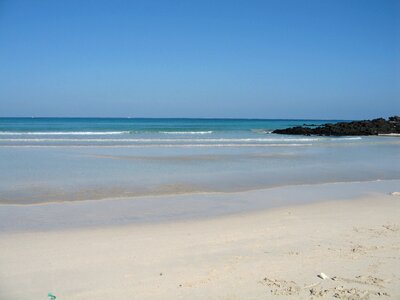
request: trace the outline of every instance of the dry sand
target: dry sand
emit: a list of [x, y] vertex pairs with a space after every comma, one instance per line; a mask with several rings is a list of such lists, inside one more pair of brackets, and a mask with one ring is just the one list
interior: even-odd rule
[[[154, 224], [61, 230], [43, 232], [1, 233], [0, 238], [0, 300], [22, 299], [46, 299], [49, 292], [57, 296], [57, 300], [98, 299], [104, 300], [119, 299], [276, 299], [278, 294], [280, 299], [400, 299], [400, 197], [380, 194], [369, 198], [307, 204], [266, 210], [255, 213], [238, 214], [205, 220], [183, 221]], [[330, 278], [324, 280], [317, 276], [322, 273]]]

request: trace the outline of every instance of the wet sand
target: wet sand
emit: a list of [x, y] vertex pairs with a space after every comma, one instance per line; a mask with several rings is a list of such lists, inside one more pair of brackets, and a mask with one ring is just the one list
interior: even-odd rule
[[279, 207], [325, 201], [344, 200], [367, 197], [377, 194], [387, 194], [397, 191], [400, 186], [400, 180], [380, 180], [376, 181], [331, 183], [288, 186], [242, 192], [220, 193], [202, 193], [119, 198], [112, 198], [104, 200], [66, 201], [45, 202], [38, 204], [32, 204], [28, 201], [12, 205], [8, 204], [0, 204], [0, 232], [21, 231], [47, 231], [94, 227], [117, 226], [135, 224], [153, 223], [214, 218], [222, 216], [255, 212]]
[[[323, 202], [299, 203], [261, 210], [202, 218], [188, 218], [155, 222], [71, 227], [67, 226], [52, 230], [20, 230], [4, 227], [0, 236], [0, 299], [45, 299], [50, 292], [60, 299], [274, 299], [280, 294], [282, 299], [398, 299], [400, 295], [400, 197], [391, 189], [357, 195], [346, 192], [348, 197], [337, 191], [339, 200], [329, 199]], [[254, 191], [240, 194], [243, 199], [254, 197]], [[298, 198], [308, 198], [304, 190], [297, 189]], [[313, 186], [315, 193], [321, 197], [320, 186]], [[268, 194], [266, 190], [257, 192], [260, 197]], [[330, 278], [322, 279], [317, 276], [323, 274]], [[282, 197], [286, 195], [283, 190], [278, 190]], [[23, 209], [34, 209], [34, 205]]]

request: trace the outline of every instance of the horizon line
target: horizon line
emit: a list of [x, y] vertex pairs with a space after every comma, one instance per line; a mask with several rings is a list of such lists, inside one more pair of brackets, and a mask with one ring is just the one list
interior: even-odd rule
[[0, 116], [0, 119], [152, 119], [157, 120], [155, 119], [174, 120], [274, 120], [303, 120], [308, 121], [312, 120], [317, 121], [339, 121], [362, 120], [367, 120], [365, 119], [343, 119], [329, 118], [325, 119], [317, 118], [256, 118], [234, 117], [118, 117], [114, 116], [100, 117], [86, 117], [66, 116], [68, 117], [62, 116], [38, 116], [40, 117], [32, 116]]

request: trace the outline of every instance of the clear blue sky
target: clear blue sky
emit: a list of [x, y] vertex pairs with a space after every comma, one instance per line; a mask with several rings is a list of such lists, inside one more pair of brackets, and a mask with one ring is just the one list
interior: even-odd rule
[[183, 1], [53, 0], [34, 1], [0, 0], [0, 116], [59, 116], [182, 117], [306, 118], [334, 118], [347, 119], [368, 118], [400, 114], [400, 20], [400, 1], [378, 0], [325, 0], [223, 1], [213, 0]]

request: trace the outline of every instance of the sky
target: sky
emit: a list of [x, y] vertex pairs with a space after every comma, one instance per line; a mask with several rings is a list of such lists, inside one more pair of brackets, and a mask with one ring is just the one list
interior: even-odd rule
[[160, 1], [44, 0], [38, 1], [0, 0], [0, 117], [48, 116], [61, 117], [150, 117], [261, 118], [359, 119], [389, 116], [400, 113], [400, 0], [270, 0], [256, 1], [212, 0]]

